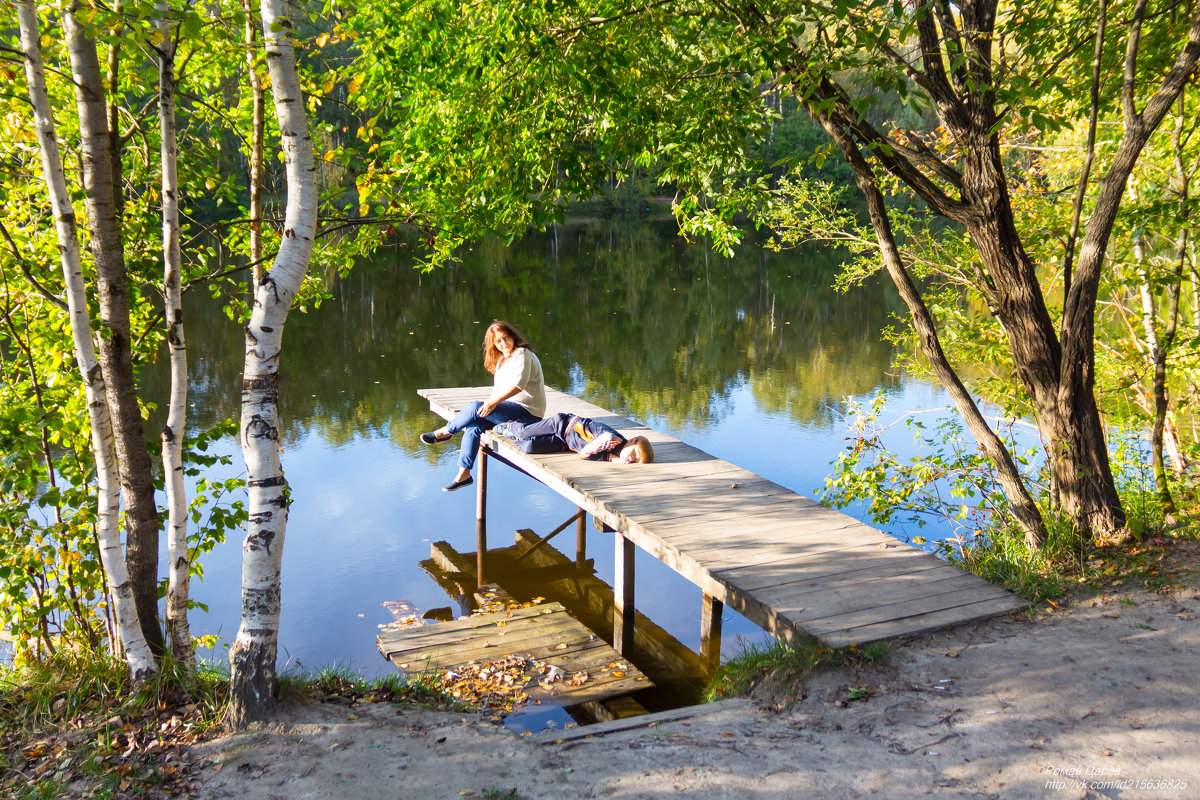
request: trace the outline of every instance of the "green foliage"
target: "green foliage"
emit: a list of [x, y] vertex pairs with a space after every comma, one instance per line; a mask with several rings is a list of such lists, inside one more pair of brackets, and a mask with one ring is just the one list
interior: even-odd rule
[[[1156, 586], [1166, 581], [1166, 577], [1154, 584], [1155, 560], [1140, 543], [1148, 540], [1163, 543], [1164, 514], [1156, 493], [1143, 436], [1111, 431], [1114, 470], [1128, 516], [1127, 538], [1134, 543], [1133, 550], [1096, 546], [1045, 500], [1048, 490], [1035, 450], [1018, 459], [1025, 469], [1027, 483], [1039, 491], [1048, 537], [1040, 549], [1029, 549], [1023, 532], [1012, 521], [988, 463], [963, 441], [963, 433], [957, 421], [943, 417], [929, 429], [918, 420], [906, 416], [904, 425], [914, 432], [918, 453], [904, 460], [887, 448], [878, 419], [886, 398], [879, 396], [869, 411], [851, 408], [851, 448], [840, 454], [821, 500], [840, 508], [863, 503], [875, 524], [910, 523], [920, 527], [934, 520], [949, 525], [955, 533], [931, 544], [938, 555], [1033, 602], [1062, 598], [1081, 584], [1101, 587], [1125, 580], [1139, 580]], [[1172, 487], [1180, 496], [1188, 493], [1187, 483]], [[926, 538], [918, 536], [911, 541], [924, 545]]]
[[[757, 141], [766, 119], [755, 92], [771, 71], [761, 55], [738, 42], [736, 21], [717, 14], [692, 14], [671, 6], [647, 6], [634, 10], [597, 8], [588, 3], [521, 4], [461, 3], [428, 0], [399, 9], [389, 4], [361, 4], [334, 29], [334, 36], [351, 38], [357, 58], [343, 72], [351, 104], [361, 115], [357, 135], [375, 157], [356, 178], [361, 213], [395, 213], [436, 224], [435, 252], [445, 258], [462, 239], [493, 231], [505, 236], [561, 218], [566, 203], [591, 198], [598, 188], [635, 176], [639, 168], [652, 170], [658, 184], [680, 191], [678, 210], [693, 235], [708, 234], [716, 248], [726, 250], [738, 236], [727, 220], [757, 205], [759, 195], [745, 142]], [[346, 149], [335, 154], [338, 161], [350, 158]]]
[[1002, 586], [1032, 603], [1062, 597], [1073, 583], [1072, 575], [1080, 568], [1086, 541], [1069, 522], [1059, 515], [1043, 515], [1046, 520], [1047, 538], [1042, 548], [1033, 551], [1027, 546], [1023, 532], [1011, 524], [959, 535], [937, 543], [935, 551], [948, 561], [991, 582]]
[[[838, 458], [821, 494], [822, 501], [840, 509], [863, 503], [875, 525], [911, 524], [922, 527], [932, 520], [948, 524], [961, 535], [969, 537], [1010, 523], [1009, 508], [990, 461], [964, 439], [961, 419], [943, 413], [930, 424], [913, 415], [903, 417], [904, 426], [911, 432], [918, 454], [903, 460], [883, 440], [888, 428], [878, 422], [888, 400], [885, 394], [879, 394], [867, 410], [850, 401], [847, 412], [851, 444]], [[1037, 467], [1040, 461], [1033, 450], [1015, 459], [1026, 468], [1027, 484], [1037, 486], [1043, 479]], [[1014, 443], [1010, 432], [1008, 442], [1011, 450]]]

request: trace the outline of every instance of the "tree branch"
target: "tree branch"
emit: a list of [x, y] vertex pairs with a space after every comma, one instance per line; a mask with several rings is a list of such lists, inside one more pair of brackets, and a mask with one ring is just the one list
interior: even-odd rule
[[[965, 204], [948, 196], [910, 161], [898, 152], [896, 143], [878, 131], [854, 109], [841, 87], [826, 76], [815, 91], [816, 95], [832, 104], [827, 113], [830, 121], [850, 133], [872, 151], [885, 167], [890, 172], [910, 186], [935, 212], [950, 219], [961, 222], [966, 220], [968, 209]], [[820, 120], [821, 113], [815, 112]]]
[[1122, 110], [1125, 125], [1127, 129], [1133, 129], [1140, 121], [1135, 105], [1135, 87], [1137, 54], [1140, 42], [1141, 25], [1144, 17], [1147, 0], [1138, 0], [1130, 22], [1130, 30], [1124, 62], [1122, 96]]
[[1089, 122], [1084, 161], [1075, 197], [1073, 202], [1071, 224], [1065, 247], [1063, 272], [1064, 300], [1070, 291], [1071, 277], [1076, 240], [1078, 235], [1084, 199], [1095, 152], [1095, 144], [1098, 115], [1103, 48], [1107, 14], [1107, 0], [1100, 0], [1098, 26], [1095, 42], [1092, 73]]
[[15, 261], [26, 279], [38, 294], [58, 308], [64, 311], [69, 311], [68, 304], [63, 300], [55, 295], [41, 284], [33, 275], [26, 260], [22, 256], [18, 247], [4, 224], [0, 220], [0, 233], [6, 241]]

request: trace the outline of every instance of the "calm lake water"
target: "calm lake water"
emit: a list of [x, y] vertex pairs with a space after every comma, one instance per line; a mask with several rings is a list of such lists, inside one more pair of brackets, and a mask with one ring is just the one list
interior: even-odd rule
[[[417, 388], [490, 384], [479, 358], [482, 332], [494, 317], [512, 321], [537, 349], [548, 384], [650, 425], [807, 496], [816, 496], [844, 442], [843, 400], [888, 392], [894, 410], [945, 406], [941, 391], [891, 370], [892, 349], [880, 335], [900, 306], [889, 286], [878, 284], [840, 295], [831, 289], [841, 257], [826, 249], [771, 253], [750, 238], [730, 260], [678, 239], [673, 223], [623, 223], [599, 221], [531, 235], [512, 247], [487, 242], [465, 253], [463, 263], [432, 273], [420, 274], [402, 250], [387, 252], [329, 284], [333, 296], [314, 312], [290, 315], [285, 336], [281, 392], [283, 462], [293, 499], [284, 549], [280, 657], [284, 669], [312, 670], [336, 664], [372, 677], [395, 670], [375, 650], [375, 635], [392, 617], [380, 604], [405, 599], [423, 611], [455, 604], [417, 562], [430, 557], [430, 543], [444, 540], [461, 552], [475, 551], [474, 492], [441, 493], [454, 472], [455, 447], [427, 447], [417, 437], [440, 423], [416, 393]], [[202, 297], [188, 299], [187, 317], [193, 423], [203, 424], [238, 413], [242, 345], [241, 330]], [[516, 528], [545, 534], [572, 515], [573, 505], [513, 469], [492, 466], [488, 526], [491, 546], [510, 545]], [[697, 588], [639, 550], [636, 566], [636, 607], [685, 645], [698, 648], [701, 593]], [[238, 625], [241, 534], [236, 534], [204, 559], [204, 579], [192, 581], [192, 595], [209, 609], [192, 613], [192, 632], [232, 640]], [[723, 651], [736, 652], [741, 639], [764, 641], [759, 628], [726, 609]], [[601, 580], [612, 582], [612, 537], [590, 531], [587, 551]], [[234, 442], [228, 439], [215, 449], [233, 455], [234, 465], [213, 471], [222, 477], [244, 471]], [[574, 559], [574, 537], [569, 530], [553, 541]], [[223, 646], [205, 656], [224, 660]]]

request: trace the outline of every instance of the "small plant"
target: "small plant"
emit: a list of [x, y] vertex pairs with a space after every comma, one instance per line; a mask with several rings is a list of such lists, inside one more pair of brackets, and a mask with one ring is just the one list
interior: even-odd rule
[[851, 686], [848, 690], [848, 700], [853, 701], [866, 700], [872, 695], [873, 691], [869, 686]]
[[495, 787], [482, 789], [481, 796], [482, 800], [520, 800], [516, 788], [508, 789], [502, 789]]

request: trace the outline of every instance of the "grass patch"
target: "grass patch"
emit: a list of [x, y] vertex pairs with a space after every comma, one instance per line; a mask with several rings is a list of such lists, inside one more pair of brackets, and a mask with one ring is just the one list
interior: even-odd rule
[[471, 711], [469, 707], [455, 699], [442, 687], [434, 674], [406, 677], [399, 672], [368, 680], [355, 673], [344, 663], [321, 668], [311, 675], [289, 674], [280, 677], [280, 697], [282, 701], [312, 701], [348, 705], [379, 702], [412, 703], [458, 711]]
[[229, 686], [217, 672], [200, 669], [191, 675], [168, 663], [160, 675], [136, 688], [130, 686], [125, 663], [106, 653], [63, 651], [42, 661], [0, 670], [0, 795], [21, 800], [60, 798], [152, 798], [177, 796], [186, 792], [187, 746], [215, 732]]
[[787, 702], [797, 700], [803, 679], [815, 671], [826, 668], [841, 668], [877, 663], [885, 658], [890, 649], [885, 643], [871, 643], [861, 647], [853, 645], [846, 648], [831, 648], [813, 638], [794, 642], [775, 641], [763, 646], [741, 640], [741, 651], [722, 665], [711, 680], [703, 698], [707, 702], [749, 694], [760, 686], [769, 685], [784, 694]]
[[1183, 520], [1168, 530], [1161, 521], [1148, 518], [1143, 507], [1141, 516], [1131, 518], [1129, 529], [1123, 536], [1104, 542], [1090, 541], [1077, 533], [1066, 519], [1047, 517], [1047, 541], [1039, 551], [1026, 547], [1023, 536], [1015, 527], [983, 532], [969, 539], [950, 540], [939, 544], [941, 554], [950, 562], [1006, 588], [1032, 603], [1090, 595], [1119, 588], [1133, 588], [1160, 591], [1195, 583], [1195, 546], [1200, 540], [1200, 522], [1194, 518]]
[[520, 800], [519, 796], [516, 789], [502, 789], [494, 787], [490, 787], [483, 790], [480, 796], [483, 800]]
[[[65, 648], [41, 662], [0, 669], [0, 797], [16, 800], [143, 800], [187, 796], [193, 767], [188, 759], [189, 746], [220, 734], [229, 696], [228, 672], [201, 664], [189, 672], [168, 661], [162, 672], [139, 687], [131, 687], [126, 663], [103, 652], [68, 652]], [[464, 711], [429, 676], [406, 680], [398, 673], [367, 681], [339, 664], [307, 676], [287, 675], [280, 678], [280, 700], [333, 703], [354, 707], [371, 703], [418, 704]]]

